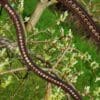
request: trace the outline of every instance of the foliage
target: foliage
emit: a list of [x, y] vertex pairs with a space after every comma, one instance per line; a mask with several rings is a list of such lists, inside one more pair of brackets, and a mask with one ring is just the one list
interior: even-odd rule
[[[100, 96], [100, 76], [99, 72], [100, 68], [100, 52], [99, 52], [94, 48], [96, 48], [93, 44], [88, 42], [88, 41], [77, 34], [74, 34], [78, 32], [76, 31], [71, 30], [76, 27], [75, 26], [71, 26], [71, 23], [68, 27], [66, 24], [67, 24], [65, 20], [67, 20], [66, 17], [68, 17], [68, 13], [66, 12], [59, 14], [52, 12], [50, 9], [46, 9], [46, 10], [40, 20], [36, 27], [37, 28], [34, 28], [32, 33], [28, 33], [26, 34], [27, 42], [27, 46], [31, 55], [31, 56], [35, 62], [45, 70], [48, 71], [51, 69], [53, 73], [54, 73], [62, 79], [67, 81], [75, 86], [76, 89], [84, 96], [84, 100], [89, 100], [91, 99], [95, 100], [99, 100]], [[44, 100], [45, 91], [46, 91], [45, 87], [47, 84], [47, 82], [41, 79], [29, 71], [29, 75], [25, 80], [19, 78], [27, 72], [25, 71], [22, 72], [2, 75], [0, 77], [1, 84], [0, 85], [0, 100], [8, 99], [20, 100], [22, 99], [29, 100], [34, 98], [34, 100]], [[0, 73], [16, 68], [20, 68], [22, 66], [26, 66], [21, 62], [23, 61], [19, 58], [19, 54], [18, 47], [16, 47], [14, 52], [13, 50], [9, 52], [9, 49], [1, 48], [0, 49]], [[11, 27], [13, 27], [13, 25], [4, 11], [3, 12], [2, 16], [0, 16], [0, 36], [5, 36], [13, 42], [15, 42], [16, 38], [15, 33], [15, 29]], [[33, 8], [29, 6], [31, 1], [35, 6], [37, 4], [37, 0], [31, 0], [29, 3], [29, 0], [25, 0], [25, 8], [23, 8], [23, 3], [22, 2], [14, 6], [22, 15], [23, 13], [23, 18], [26, 19], [30, 14]], [[65, 95], [61, 89], [53, 85], [52, 84], [52, 89], [51, 94], [52, 100], [65, 100]], [[37, 56], [41, 58], [50, 63], [49, 67], [39, 61], [36, 57]], [[70, 98], [68, 94], [68, 98], [72, 99]], [[22, 7], [21, 9], [18, 7]]]

